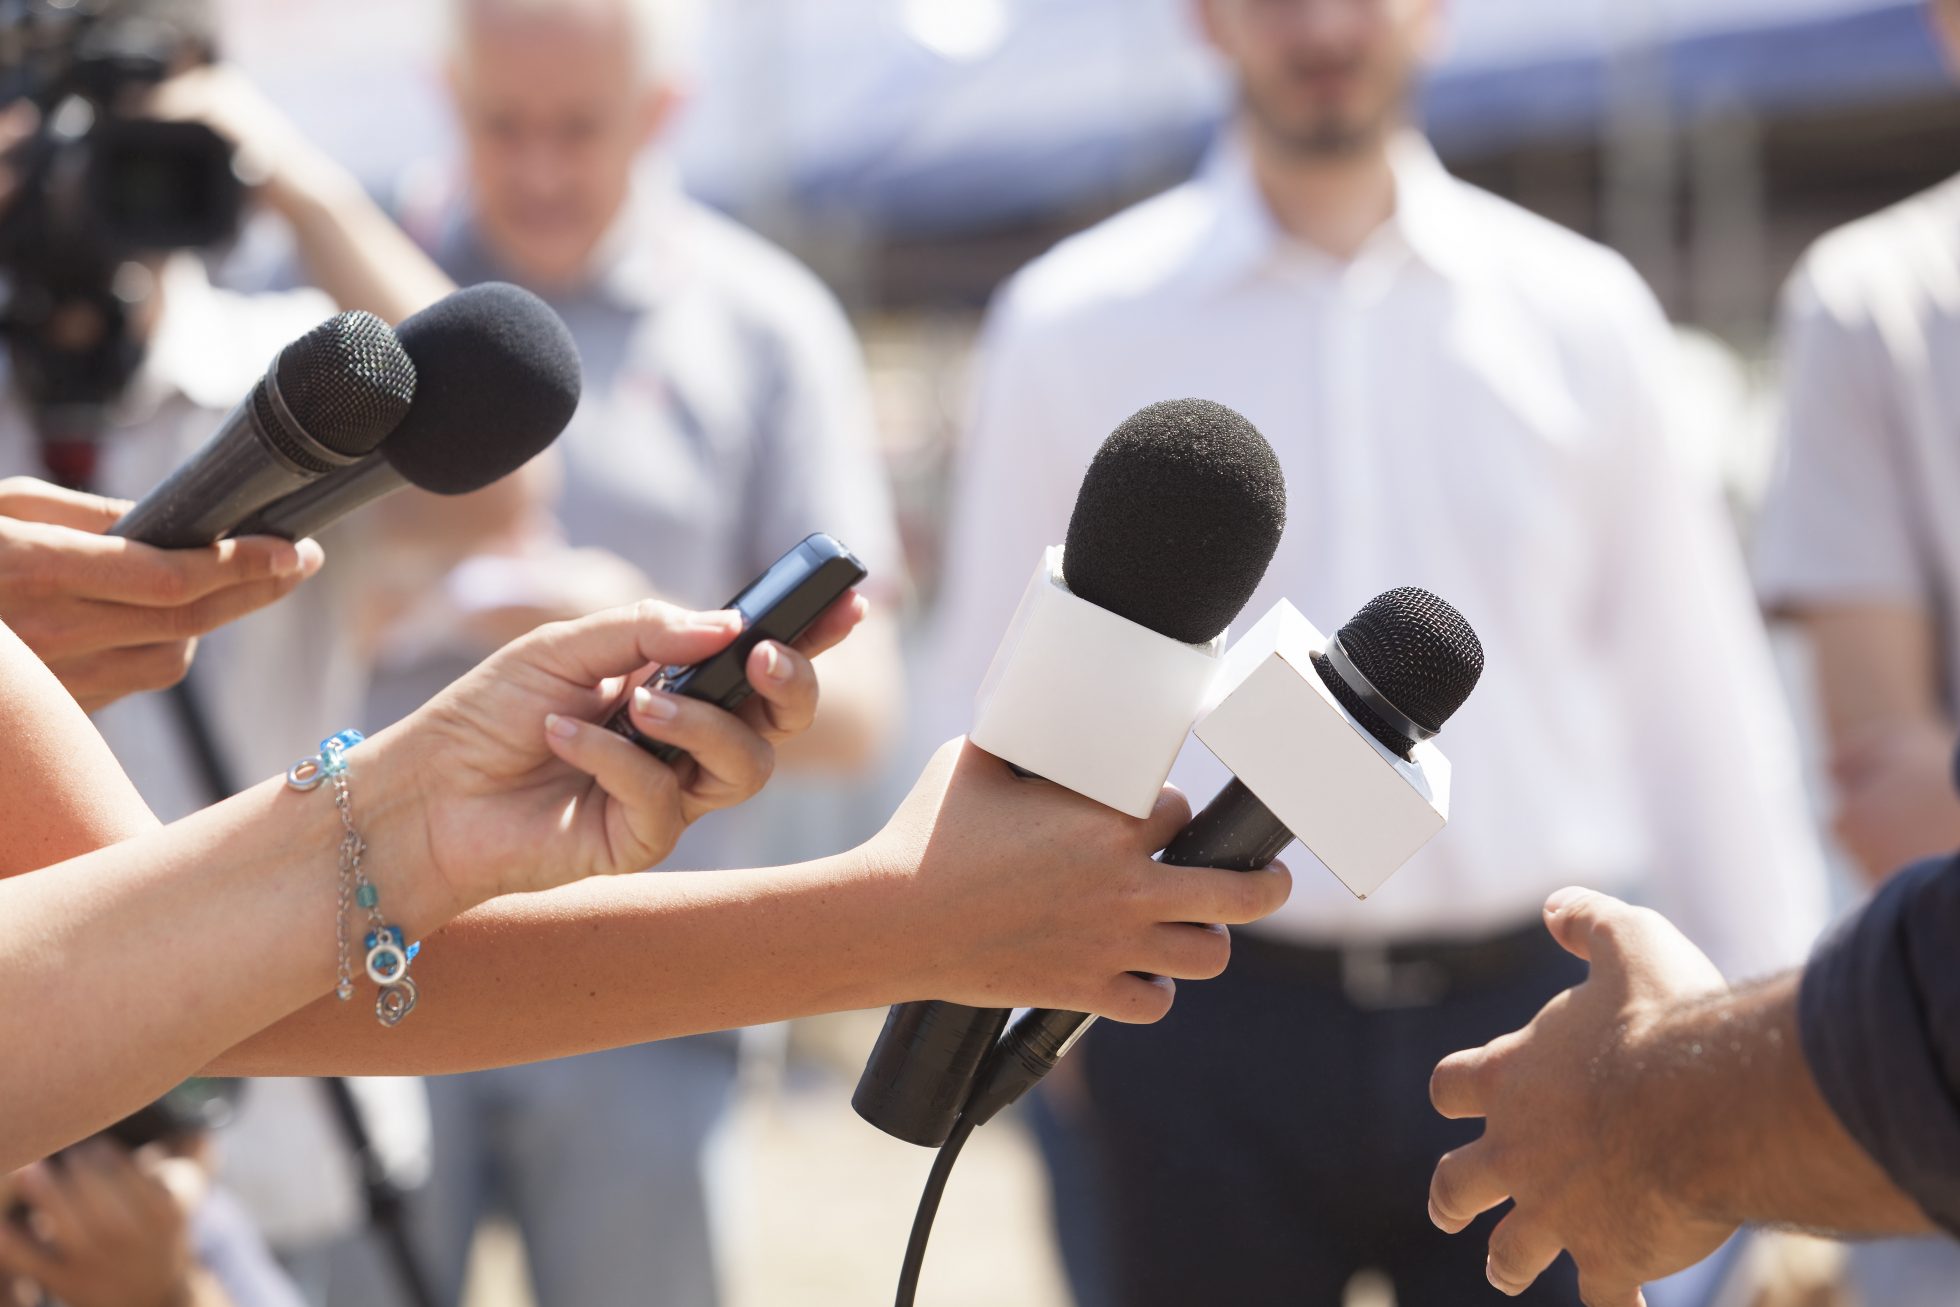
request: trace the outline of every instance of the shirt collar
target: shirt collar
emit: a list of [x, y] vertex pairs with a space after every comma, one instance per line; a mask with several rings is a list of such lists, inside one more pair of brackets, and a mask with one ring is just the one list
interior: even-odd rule
[[[1426, 138], [1414, 130], [1404, 130], [1391, 141], [1389, 155], [1396, 191], [1394, 212], [1368, 239], [1363, 251], [1396, 243], [1438, 274], [1453, 279], [1465, 275], [1472, 265], [1469, 215], [1463, 203], [1463, 184], [1447, 172]], [[1194, 270], [1203, 280], [1223, 280], [1246, 274], [1284, 252], [1303, 248], [1279, 227], [1257, 184], [1247, 147], [1235, 132], [1224, 137], [1200, 169], [1199, 182], [1211, 198], [1215, 214]]]

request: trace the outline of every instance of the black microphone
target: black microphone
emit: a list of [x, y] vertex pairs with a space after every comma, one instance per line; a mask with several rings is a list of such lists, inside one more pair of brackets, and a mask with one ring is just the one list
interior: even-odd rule
[[[1472, 627], [1452, 605], [1424, 589], [1403, 586], [1372, 599], [1310, 660], [1322, 683], [1361, 728], [1400, 758], [1409, 760], [1418, 742], [1436, 735], [1472, 692], [1483, 670], [1484, 651]], [[1234, 777], [1159, 855], [1160, 863], [1251, 871], [1269, 865], [1294, 838], [1294, 834], [1244, 782]], [[1064, 1057], [1096, 1019], [1089, 1014], [1033, 1009], [1016, 1018], [979, 1073], [961, 1116], [977, 1128], [1019, 1098]]]
[[578, 405], [582, 383], [578, 351], [563, 321], [539, 297], [513, 285], [491, 282], [459, 290], [404, 320], [395, 331], [418, 376], [414, 401], [392, 435], [366, 459], [282, 497], [239, 524], [232, 534], [266, 534], [294, 540], [313, 535], [352, 511], [410, 485], [445, 496], [481, 489], [522, 466], [560, 435]]
[[266, 373], [202, 447], [119, 520], [108, 533], [165, 548], [199, 547], [216, 542], [257, 510], [296, 489], [360, 462], [390, 434], [408, 411], [417, 389], [416, 369], [389, 325], [368, 312], [340, 313], [283, 348]]
[[[1277, 460], [1257, 428], [1231, 409], [1208, 401], [1187, 399], [1153, 404], [1130, 417], [1105, 440], [1087, 469], [1067, 530], [1061, 578], [1072, 596], [1137, 625], [1144, 641], [1202, 644], [1214, 640], [1238, 614], [1261, 580], [1284, 529], [1285, 486]], [[893, 1007], [854, 1094], [853, 1106], [870, 1124], [909, 1142], [935, 1147], [947, 1139], [979, 1065], [1006, 1024], [1008, 1012], [935, 1001]], [[1057, 692], [1055, 703], [1038, 706], [1064, 728], [1076, 719], [1066, 695]], [[1190, 722], [1181, 717], [1163, 761], [1165, 771]], [[1034, 655], [1004, 646], [1000, 659]], [[1094, 753], [1096, 739], [1077, 746]]]

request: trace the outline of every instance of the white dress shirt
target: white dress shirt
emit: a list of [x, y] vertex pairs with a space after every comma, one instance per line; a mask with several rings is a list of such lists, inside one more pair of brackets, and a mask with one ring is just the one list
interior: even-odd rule
[[[1084, 466], [1106, 433], [1143, 404], [1188, 395], [1220, 401], [1244, 413], [1274, 446], [1288, 481], [1288, 529], [1238, 631], [1284, 595], [1329, 631], [1375, 594], [1400, 584], [1424, 585], [1460, 607], [1488, 651], [1483, 681], [1437, 742], [1456, 766], [1451, 824], [1365, 904], [1356, 901], [1297, 844], [1293, 901], [1266, 928], [1320, 943], [1473, 936], [1533, 921], [1547, 892], [1572, 882], [1633, 895], [1669, 914], [1733, 975], [1797, 962], [1824, 919], [1823, 865], [1804, 806], [1792, 729], [1720, 498], [1670, 447], [1670, 331], [1649, 290], [1619, 256], [1447, 175], [1424, 141], [1409, 136], [1395, 149], [1396, 211], [1346, 263], [1286, 238], [1270, 217], [1242, 150], [1228, 145], [1199, 177], [1067, 241], [1016, 276], [998, 298], [982, 341], [976, 414], [957, 473], [953, 532], [923, 716], [938, 738], [963, 730], [976, 686], [1042, 546], [1061, 540]], [[1199, 807], [1225, 780], [1223, 769], [1193, 740], [1172, 775]]]

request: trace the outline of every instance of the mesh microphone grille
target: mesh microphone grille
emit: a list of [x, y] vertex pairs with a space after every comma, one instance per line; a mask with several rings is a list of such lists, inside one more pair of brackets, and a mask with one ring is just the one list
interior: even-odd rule
[[1226, 406], [1196, 398], [1151, 404], [1124, 421], [1101, 445], [1084, 477], [1067, 530], [1063, 563], [1066, 586], [1078, 597], [1154, 631], [1186, 643], [1205, 643], [1224, 630], [1253, 595], [1277, 547], [1285, 522], [1285, 486], [1279, 464], [1266, 440], [1248, 420]]
[[1484, 665], [1483, 647], [1471, 626], [1450, 603], [1420, 587], [1399, 587], [1371, 599], [1337, 634], [1351, 661], [1387, 701], [1420, 725], [1435, 732], [1459, 709], [1476, 685]]
[[[280, 398], [305, 437], [344, 457], [360, 457], [372, 451], [391, 433], [407, 412], [416, 390], [416, 370], [391, 328], [379, 318], [362, 310], [338, 314], [289, 344], [276, 360], [274, 375]], [[292, 437], [274, 422], [275, 439]]]

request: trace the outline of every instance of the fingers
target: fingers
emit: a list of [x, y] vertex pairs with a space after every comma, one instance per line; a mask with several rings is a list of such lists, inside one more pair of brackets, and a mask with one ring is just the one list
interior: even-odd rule
[[1152, 907], [1162, 921], [1190, 921], [1238, 925], [1260, 920], [1277, 910], [1288, 898], [1292, 884], [1290, 872], [1282, 863], [1275, 863], [1265, 869], [1243, 872], [1161, 865], [1153, 867], [1149, 881]]
[[759, 791], [773, 773], [774, 751], [766, 741], [742, 719], [718, 707], [682, 696], [653, 691], [641, 686], [630, 694], [628, 709], [632, 723], [649, 738], [678, 746], [692, 756], [696, 773], [685, 781], [682, 789], [696, 811], [687, 814], [689, 820], [703, 812], [741, 802]]
[[317, 573], [325, 558], [317, 542], [306, 540], [296, 543], [263, 536], [225, 540], [204, 548], [166, 550], [116, 537], [69, 533], [57, 542], [67, 556], [69, 581], [62, 589], [75, 596], [151, 608], [173, 608], [191, 604], [229, 588], [256, 582], [283, 580], [296, 582]]
[[765, 740], [773, 744], [808, 729], [815, 716], [820, 695], [816, 671], [805, 655], [772, 641], [763, 641], [750, 653], [745, 673], [755, 692], [749, 703], [743, 705], [739, 714]]
[[1442, 1156], [1433, 1174], [1429, 1195], [1429, 1213], [1432, 1223], [1447, 1233], [1458, 1233], [1483, 1212], [1507, 1200], [1511, 1195], [1491, 1163], [1494, 1149], [1487, 1138], [1481, 1138]]
[[1149, 817], [1144, 820], [1142, 831], [1145, 849], [1155, 852], [1167, 846], [1190, 821], [1192, 810], [1188, 799], [1175, 786], [1165, 785], [1160, 793]]
[[551, 713], [544, 726], [547, 745], [556, 756], [593, 779], [601, 789], [618, 803], [625, 834], [638, 843], [636, 850], [614, 849], [614, 865], [632, 864], [647, 852], [656, 861], [670, 850], [679, 833], [679, 782], [673, 770], [623, 736], [603, 726]]
[[[0, 1297], [4, 1296], [7, 1275], [20, 1276], [32, 1281], [42, 1282], [59, 1277], [59, 1262], [51, 1251], [38, 1243], [11, 1221], [0, 1219]], [[25, 1301], [40, 1301], [38, 1296]]]
[[1620, 920], [1632, 909], [1620, 900], [1580, 887], [1569, 887], [1558, 891], [1547, 899], [1542, 912], [1547, 926], [1556, 941], [1571, 954], [1591, 962], [1596, 941], [1595, 937], [1603, 924]]
[[133, 506], [130, 501], [108, 498], [62, 487], [30, 477], [0, 478], [0, 515], [21, 521], [36, 522], [99, 534], [107, 531]]
[[168, 688], [182, 680], [195, 659], [196, 639], [101, 651], [73, 658], [49, 660], [48, 665], [65, 688], [87, 712], [131, 694]]
[[1528, 1215], [1514, 1208], [1494, 1228], [1490, 1238], [1486, 1272], [1488, 1281], [1503, 1293], [1515, 1297], [1525, 1291], [1556, 1259], [1563, 1249], [1558, 1238]]
[[1230, 933], [1222, 926], [1164, 923], [1154, 927], [1153, 954], [1144, 964], [1149, 973], [1179, 979], [1204, 980], [1213, 979], [1225, 970], [1230, 958]]
[[515, 646], [546, 671], [582, 685], [592, 686], [612, 677], [624, 676], [652, 664], [691, 664], [714, 654], [731, 642], [741, 629], [740, 615], [730, 610], [697, 613], [656, 600], [646, 600], [632, 606], [607, 610], [572, 622], [552, 623]]
[[57, 1250], [82, 1246], [86, 1239], [86, 1223], [62, 1177], [57, 1173], [53, 1161], [41, 1161], [19, 1172], [17, 1188], [20, 1199], [32, 1210], [46, 1237], [46, 1242]]
[[1491, 1052], [1490, 1045], [1463, 1051], [1447, 1056], [1433, 1071], [1430, 1083], [1430, 1098], [1437, 1112], [1446, 1118], [1459, 1119], [1486, 1116], [1487, 1092], [1485, 1081]]
[[1175, 997], [1176, 986], [1174, 981], [1166, 977], [1125, 974], [1111, 980], [1102, 999], [1092, 1009], [1098, 1015], [1129, 1024], [1150, 1024], [1160, 1020], [1169, 1012]]

